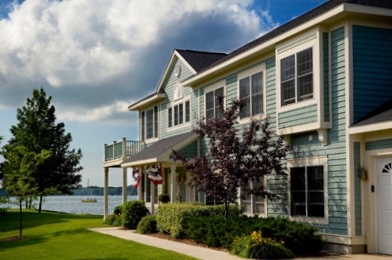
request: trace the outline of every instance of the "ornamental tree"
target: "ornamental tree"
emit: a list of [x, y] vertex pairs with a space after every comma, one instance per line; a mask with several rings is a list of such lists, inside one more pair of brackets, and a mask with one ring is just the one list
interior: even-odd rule
[[81, 174], [76, 174], [84, 168], [79, 165], [82, 154], [81, 150], [70, 149], [70, 144], [72, 140], [71, 134], [65, 132], [65, 126], [62, 122], [56, 123], [55, 107], [51, 103], [51, 96], [47, 97], [45, 92], [42, 88], [39, 90], [35, 89], [31, 98], [27, 98], [26, 106], [17, 109], [17, 114], [18, 124], [11, 127], [11, 132], [13, 137], [9, 142], [10, 145], [19, 146], [21, 145], [27, 148], [29, 152], [39, 153], [43, 150], [47, 150], [52, 152], [52, 156], [47, 160], [36, 168], [32, 174], [37, 184], [37, 194], [40, 198], [39, 203], [39, 211], [41, 213], [43, 197], [55, 193], [70, 194], [72, 189], [80, 188]]
[[[199, 191], [203, 191], [206, 195], [223, 203], [225, 208], [225, 217], [228, 217], [230, 203], [236, 203], [239, 196], [238, 192], [240, 187], [242, 195], [254, 195], [270, 199], [277, 199], [277, 195], [267, 190], [264, 184], [264, 178], [268, 175], [274, 174], [278, 176], [286, 176], [287, 174], [282, 163], [286, 157], [287, 148], [285, 147], [282, 136], [277, 136], [271, 127], [268, 118], [264, 119], [252, 118], [248, 124], [239, 125], [238, 120], [240, 116], [241, 108], [245, 106], [245, 100], [235, 100], [226, 108], [223, 107], [223, 96], [216, 96], [220, 108], [221, 116], [207, 121], [204, 118], [198, 122], [197, 126], [193, 131], [206, 140], [208, 150], [205, 155], [188, 158], [179, 151], [172, 150], [171, 160], [182, 162], [184, 169], [190, 172], [190, 177], [187, 182], [187, 186], [194, 187]], [[255, 186], [250, 185], [251, 182], [260, 184]]]
[[19, 146], [5, 145], [0, 153], [5, 159], [1, 166], [1, 171], [3, 176], [2, 185], [8, 194], [16, 198], [19, 203], [20, 214], [20, 229], [19, 236], [22, 236], [22, 204], [24, 200], [37, 192], [38, 188], [37, 183], [32, 174], [37, 170], [38, 166], [45, 162], [53, 154], [49, 151], [43, 150], [39, 153], [30, 152], [25, 146]]

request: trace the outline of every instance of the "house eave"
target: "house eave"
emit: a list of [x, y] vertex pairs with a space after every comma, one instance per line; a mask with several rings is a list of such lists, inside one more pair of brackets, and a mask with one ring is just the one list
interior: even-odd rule
[[140, 101], [136, 103], [129, 106], [128, 109], [130, 111], [137, 111], [152, 104], [160, 101], [166, 99], [166, 94], [164, 93], [156, 93], [148, 98]]
[[348, 128], [348, 133], [351, 134], [359, 134], [373, 132], [387, 130], [392, 130], [392, 121], [387, 121], [389, 122], [386, 122], [371, 124], [360, 126], [353, 126]]

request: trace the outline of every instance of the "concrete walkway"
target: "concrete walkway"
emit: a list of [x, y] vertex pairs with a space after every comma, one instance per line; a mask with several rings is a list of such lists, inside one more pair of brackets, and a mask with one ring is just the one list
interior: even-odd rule
[[[119, 228], [115, 227], [111, 227], [107, 228], [93, 228], [88, 230], [117, 237], [160, 248], [173, 251], [194, 257], [198, 259], [209, 260], [244, 260], [244, 258], [237, 257], [221, 251], [206, 248], [202, 247], [194, 246], [183, 243], [167, 240], [145, 235], [138, 234], [133, 230], [123, 230]], [[322, 257], [302, 258], [294, 258], [297, 260], [358, 260], [392, 260], [392, 256], [379, 255], [363, 254], [356, 254], [354, 255], [346, 255]]]

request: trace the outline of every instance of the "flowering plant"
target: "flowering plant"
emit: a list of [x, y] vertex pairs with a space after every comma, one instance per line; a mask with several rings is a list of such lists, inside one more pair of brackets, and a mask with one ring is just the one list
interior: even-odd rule
[[244, 258], [261, 259], [279, 259], [283, 258], [286, 259], [290, 258], [294, 258], [294, 254], [288, 249], [284, 247], [284, 241], [277, 241], [271, 238], [264, 238], [261, 231], [253, 231], [250, 236], [237, 237], [234, 241], [231, 248], [230, 253], [237, 255]]

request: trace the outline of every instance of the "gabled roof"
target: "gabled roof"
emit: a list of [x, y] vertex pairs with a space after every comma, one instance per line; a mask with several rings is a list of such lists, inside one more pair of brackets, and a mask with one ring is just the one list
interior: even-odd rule
[[[383, 8], [388, 9], [392, 9], [392, 0], [331, 0], [329, 1], [282, 25], [262, 36], [236, 49], [216, 62], [198, 72], [198, 74], [193, 76], [183, 84], [187, 85], [198, 78], [203, 77], [203, 73], [206, 72], [207, 74], [217, 68], [224, 63], [228, 63], [232, 60], [241, 58], [246, 58], [253, 53], [245, 54], [249, 51], [256, 49], [262, 45], [277, 38], [285, 33], [298, 27], [332, 10], [342, 4], [348, 4], [365, 6]], [[347, 8], [346, 10], [356, 11], [355, 8]], [[392, 13], [388, 15], [390, 16], [392, 15]]]
[[176, 49], [176, 50], [196, 72], [198, 72], [209, 66], [214, 63], [221, 59], [227, 55], [226, 53], [221, 53], [209, 52], [193, 50], [186, 50]]
[[390, 126], [392, 130], [392, 99], [389, 100], [362, 118], [356, 123], [351, 126], [353, 127], [362, 126], [372, 124], [382, 123], [390, 121], [391, 122]]
[[167, 96], [164, 90], [159, 90], [159, 91], [152, 94], [132, 104], [128, 106], [128, 110], [133, 111], [135, 111], [140, 109], [154, 102], [157, 102], [161, 100], [165, 100]]
[[122, 166], [138, 166], [161, 162], [169, 160], [168, 156], [170, 155], [173, 149], [176, 150], [181, 149], [192, 142], [197, 139], [198, 135], [193, 132], [188, 132], [171, 137], [159, 140], [135, 155], [123, 161]]

